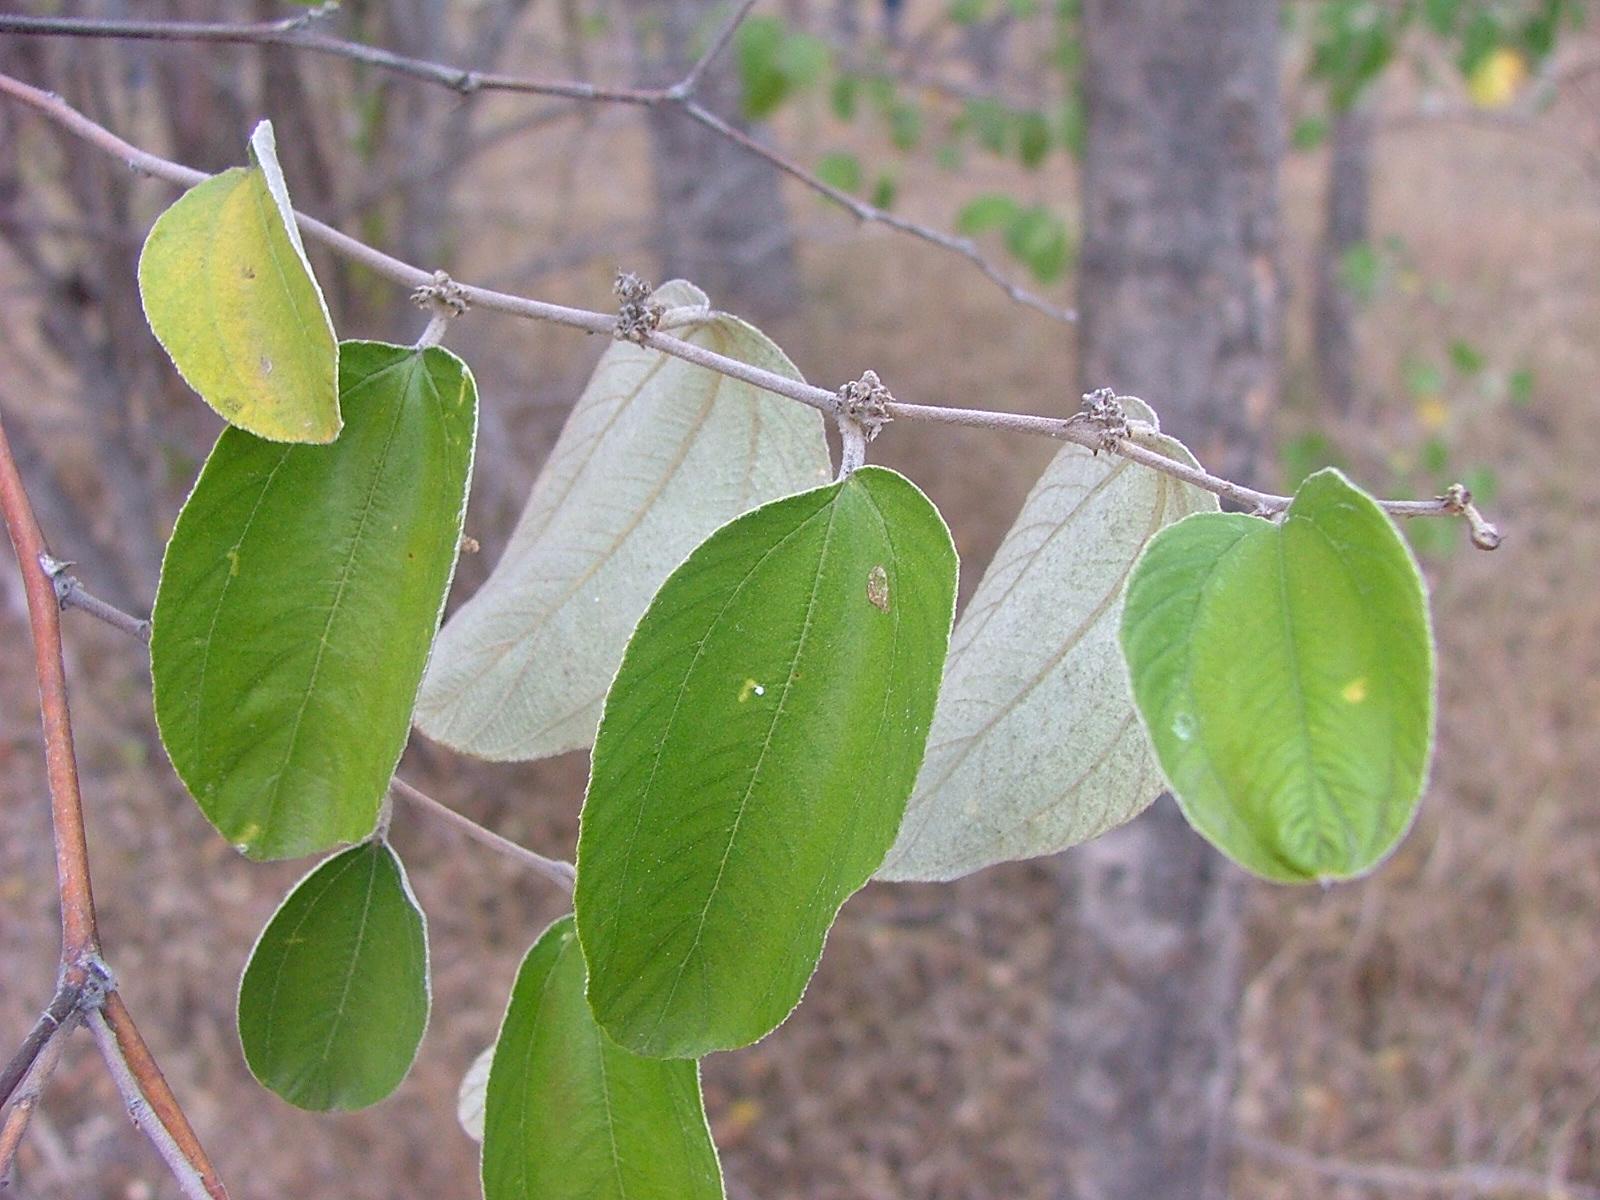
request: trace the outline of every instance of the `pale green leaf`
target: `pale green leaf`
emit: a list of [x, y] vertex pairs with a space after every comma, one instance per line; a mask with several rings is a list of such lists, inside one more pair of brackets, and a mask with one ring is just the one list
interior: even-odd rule
[[528, 953], [518, 973], [493, 1056], [484, 1109], [482, 1175], [485, 1200], [722, 1200], [722, 1176], [701, 1101], [697, 1062], [641, 1058], [614, 1044], [595, 1023], [585, 999], [585, 966], [570, 916], [552, 924]]
[[1190, 822], [1222, 851], [1259, 876], [1282, 881], [1328, 880], [1360, 875], [1381, 861], [1410, 827], [1425, 779], [1433, 731], [1434, 665], [1426, 598], [1420, 574], [1397, 529], [1374, 501], [1330, 467], [1304, 481], [1281, 524], [1238, 514], [1200, 514], [1175, 524], [1151, 541], [1129, 584], [1121, 637], [1137, 703], [1167, 779]]
[[408, 1074], [426, 1027], [429, 1009], [428, 953], [424, 915], [411, 892], [402, 864], [386, 843], [368, 842], [330, 857], [297, 884], [263, 930], [242, 977], [238, 1001], [239, 1034], [248, 1066], [261, 1084], [301, 1108], [323, 1111], [363, 1108], [388, 1096]]
[[306, 256], [275, 152], [272, 126], [262, 121], [250, 139], [251, 166], [230, 169], [193, 187], [161, 215], [147, 237], [137, 271], [148, 323], [186, 381], [228, 422], [274, 441], [327, 443], [338, 436], [341, 426], [338, 386], [338, 346], [323, 297]]
[[368, 836], [408, 734], [412, 708], [455, 564], [473, 455], [477, 399], [472, 377], [461, 361], [439, 347], [420, 351], [377, 343], [348, 342], [340, 363], [346, 430], [332, 446], [302, 446], [268, 442], [236, 429], [224, 430], [180, 515], [165, 555], [153, 616], [151, 655], [156, 718], [163, 742], [180, 777], [219, 832], [252, 858], [279, 858], [311, 853]]
[[[1160, 528], [1191, 513], [1217, 510], [1215, 496], [1123, 458], [1069, 445], [1062, 448], [1037, 483], [956, 626], [924, 763], [899, 836], [879, 876], [898, 880], [955, 878], [996, 862], [1049, 854], [1080, 843], [1132, 818], [1159, 794], [1163, 785], [1132, 703], [1117, 635], [1126, 583], [1141, 549]], [[1198, 465], [1181, 443], [1158, 432], [1134, 436], [1137, 443], [1188, 465]], [[1155, 415], [1132, 398], [1124, 400], [1130, 418], [1155, 425]]]
[[578, 928], [591, 971], [590, 1001], [599, 1022], [615, 1040], [642, 1054], [689, 1057], [752, 1043], [778, 1025], [798, 1002], [839, 906], [876, 871], [895, 836], [921, 760], [950, 631], [956, 573], [955, 552], [940, 514], [912, 484], [892, 471], [866, 466], [844, 481], [768, 504], [717, 530], [670, 576], [639, 623], [606, 701], [580, 826], [576, 903]]
[[[453, 614], [441, 632], [415, 716], [422, 732], [459, 750], [490, 759], [531, 759], [591, 745], [605, 695], [633, 626], [668, 573], [716, 526], [765, 501], [815, 485], [828, 476], [828, 456], [820, 413], [735, 380], [631, 343], [616, 342], [606, 351], [564, 428], [501, 559], [482, 588]], [[709, 310], [699, 289], [676, 281], [657, 289], [655, 299], [669, 308], [664, 325], [693, 343], [796, 379], [800, 375], [778, 348], [742, 320]]]

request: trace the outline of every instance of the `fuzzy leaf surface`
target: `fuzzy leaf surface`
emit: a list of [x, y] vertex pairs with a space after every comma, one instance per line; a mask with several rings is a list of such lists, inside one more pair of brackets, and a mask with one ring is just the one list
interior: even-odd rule
[[[625, 341], [608, 347], [559, 437], [504, 554], [483, 586], [451, 616], [441, 633], [420, 697], [416, 723], [425, 734], [465, 752], [490, 759], [533, 759], [591, 745], [604, 698], [634, 624], [667, 574], [708, 534], [728, 519], [772, 499], [814, 486], [828, 477], [828, 457], [820, 413], [713, 372]], [[690, 342], [796, 379], [800, 375], [780, 350], [757, 330], [734, 317], [710, 310], [699, 290], [679, 280], [657, 289], [654, 299], [669, 308], [663, 325]]]
[[[895, 880], [947, 880], [998, 862], [1050, 854], [1086, 840], [1134, 817], [1164, 788], [1130, 694], [1118, 636], [1125, 586], [1142, 548], [1159, 529], [1194, 512], [1217, 511], [1215, 496], [1120, 457], [1068, 445], [1061, 449], [1037, 482], [956, 626], [922, 770], [896, 843], [878, 877]], [[1188, 465], [1198, 465], [1182, 443], [1157, 432], [1136, 438], [1142, 445]], [[1138, 400], [1126, 399], [1128, 417], [1155, 426], [1155, 415]]]

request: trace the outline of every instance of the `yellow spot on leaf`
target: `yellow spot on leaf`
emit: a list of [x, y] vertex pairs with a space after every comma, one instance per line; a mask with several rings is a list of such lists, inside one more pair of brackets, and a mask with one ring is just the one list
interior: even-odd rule
[[740, 703], [747, 702], [752, 696], [759, 697], [765, 694], [764, 686], [753, 679], [747, 678], [741, 688], [738, 698]]
[[1347, 703], [1354, 704], [1361, 703], [1366, 699], [1368, 692], [1368, 686], [1366, 677], [1357, 677], [1345, 685], [1341, 692], [1342, 697]]
[[229, 564], [229, 573], [230, 577], [236, 577], [239, 573], [239, 554], [236, 547], [228, 550], [226, 554]]

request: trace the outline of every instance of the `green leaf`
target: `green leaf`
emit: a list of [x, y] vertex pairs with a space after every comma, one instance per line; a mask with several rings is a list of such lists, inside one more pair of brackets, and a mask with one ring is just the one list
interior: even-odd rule
[[1007, 228], [1015, 221], [1020, 210], [1016, 200], [1004, 194], [987, 194], [974, 199], [962, 208], [957, 217], [957, 230], [964, 235], [973, 236], [995, 229]]
[[1042, 114], [1035, 112], [1025, 112], [1018, 117], [1018, 150], [1021, 163], [1026, 167], [1032, 169], [1039, 167], [1044, 161], [1051, 147], [1051, 133], [1049, 123]]
[[[440, 633], [415, 715], [422, 732], [467, 753], [494, 759], [533, 759], [591, 745], [605, 696], [634, 625], [669, 572], [710, 532], [742, 512], [782, 495], [813, 487], [829, 475], [829, 458], [819, 413], [711, 371], [627, 342], [612, 341], [599, 362], [535, 485], [505, 553], [482, 588], [455, 612]], [[738, 319], [709, 309], [703, 292], [677, 280], [656, 290], [655, 299], [668, 307], [662, 326], [696, 344], [798, 380], [799, 372], [766, 336]]]
[[1317, 149], [1327, 140], [1329, 133], [1329, 126], [1326, 119], [1318, 116], [1303, 117], [1294, 124], [1291, 135], [1291, 144], [1295, 150], [1304, 152]]
[[348, 849], [325, 860], [295, 886], [263, 930], [242, 977], [238, 1001], [238, 1027], [246, 1061], [257, 1080], [295, 1106], [318, 1111], [359, 1109], [377, 1102], [396, 1089], [411, 1068], [427, 1023], [430, 1001], [425, 918], [410, 889], [402, 864], [387, 844], [373, 841]]
[[1070, 259], [1071, 251], [1065, 223], [1043, 206], [1035, 206], [1021, 211], [1006, 231], [1006, 245], [1013, 255], [1028, 266], [1035, 279], [1044, 284], [1052, 283], [1061, 275]]
[[892, 209], [897, 198], [898, 184], [894, 175], [887, 172], [880, 174], [874, 185], [871, 198], [872, 206], [885, 211]]
[[340, 362], [345, 433], [329, 447], [269, 443], [235, 428], [223, 431], [178, 519], [167, 548], [153, 615], [151, 654], [156, 722], [175, 769], [210, 821], [242, 852], [254, 858], [293, 857], [363, 838], [374, 828], [380, 802], [407, 738], [411, 712], [456, 560], [473, 454], [477, 397], [471, 375], [460, 360], [440, 348], [417, 350], [369, 342], [346, 342]]
[[863, 178], [862, 168], [859, 159], [853, 154], [846, 152], [836, 152], [825, 155], [818, 163], [816, 173], [819, 180], [844, 192], [855, 192], [861, 187]]
[[842, 74], [837, 76], [830, 88], [830, 104], [836, 117], [843, 121], [850, 121], [854, 119], [857, 109], [858, 80], [854, 75]]
[[754, 16], [746, 19], [740, 26], [735, 38], [735, 57], [742, 86], [742, 105], [745, 117], [754, 120], [762, 119], [777, 109], [790, 93], [790, 84], [780, 65], [779, 58], [785, 41], [786, 29], [781, 19], [768, 16]]
[[1449, 347], [1449, 355], [1453, 366], [1458, 373], [1467, 376], [1477, 375], [1485, 366], [1485, 356], [1479, 349], [1463, 339], [1457, 339], [1452, 341]]
[[1228, 856], [1262, 877], [1282, 881], [1329, 880], [1361, 875], [1380, 862], [1410, 826], [1423, 787], [1432, 739], [1434, 699], [1433, 649], [1422, 579], [1395, 526], [1372, 499], [1332, 468], [1306, 479], [1281, 524], [1237, 514], [1198, 514], [1154, 537], [1137, 566], [1125, 600], [1122, 639], [1137, 703], [1166, 777], [1191, 824]]
[[[1124, 587], [1141, 549], [1160, 528], [1191, 513], [1218, 509], [1215, 496], [1123, 458], [1064, 446], [1037, 482], [956, 626], [924, 762], [901, 831], [878, 877], [897, 880], [953, 879], [997, 862], [1058, 852], [1131, 819], [1162, 791], [1162, 780], [1133, 707], [1117, 635]], [[1198, 465], [1181, 443], [1154, 430], [1133, 435], [1139, 445], [1190, 466]], [[1125, 399], [1129, 418], [1155, 426], [1155, 415], [1141, 401]]]
[[939, 513], [907, 479], [882, 468], [864, 467], [845, 480], [767, 505], [717, 530], [670, 576], [639, 623], [608, 695], [580, 826], [576, 904], [578, 929], [591, 972], [589, 998], [597, 1019], [614, 1039], [639, 1053], [691, 1057], [752, 1043], [777, 1026], [798, 1002], [838, 908], [876, 871], [895, 836], [921, 760], [949, 637], [956, 575], [955, 551]]
[[919, 109], [909, 102], [896, 102], [886, 114], [889, 122], [891, 142], [899, 149], [908, 151], [914, 149], [920, 141], [922, 132], [922, 118]]
[[482, 1182], [487, 1200], [722, 1200], [723, 1186], [701, 1099], [697, 1062], [641, 1058], [614, 1044], [596, 1024], [585, 1000], [585, 966], [570, 916], [551, 925], [527, 954], [519, 971], [499, 1035], [488, 1080], [483, 1125]]
[[787, 33], [777, 57], [777, 65], [792, 91], [799, 91], [815, 85], [830, 71], [832, 64], [832, 51], [826, 42], [814, 35], [803, 33]]
[[137, 270], [146, 319], [186, 382], [229, 423], [275, 441], [329, 443], [341, 429], [338, 389], [338, 347], [324, 299], [307, 260], [276, 156], [271, 123], [262, 121], [250, 138], [251, 166], [231, 169], [192, 187], [159, 217], [146, 239]]

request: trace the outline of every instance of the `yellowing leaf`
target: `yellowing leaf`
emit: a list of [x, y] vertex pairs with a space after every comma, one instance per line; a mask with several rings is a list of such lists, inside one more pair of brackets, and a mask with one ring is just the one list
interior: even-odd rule
[[230, 169], [191, 188], [160, 216], [148, 235], [139, 263], [139, 282], [147, 321], [187, 383], [229, 423], [274, 442], [328, 443], [338, 436], [341, 426], [338, 396], [338, 347], [327, 308], [304, 251], [275, 152], [272, 126], [263, 121], [251, 136], [250, 166]]
[[1529, 74], [1527, 63], [1519, 51], [1502, 46], [1487, 55], [1472, 72], [1468, 80], [1468, 89], [1471, 100], [1479, 108], [1492, 110], [1504, 108], [1510, 105]]

